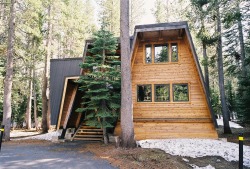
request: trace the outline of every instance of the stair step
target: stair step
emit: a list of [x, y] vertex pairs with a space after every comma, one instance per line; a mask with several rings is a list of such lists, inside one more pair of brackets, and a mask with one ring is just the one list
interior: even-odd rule
[[80, 138], [78, 137], [85, 138], [83, 137], [89, 138], [93, 137], [94, 138], [102, 138], [104, 136], [102, 135], [78, 135], [77, 133], [76, 137]]
[[91, 127], [93, 126], [89, 126], [83, 125], [85, 126], [81, 126], [81, 130], [82, 128], [87, 129], [100, 129], [103, 130], [101, 128]]
[[74, 140], [79, 140], [92, 141], [103, 141], [103, 139], [101, 138], [81, 138], [75, 137]]
[[75, 140], [92, 141], [103, 141], [103, 129], [98, 128], [89, 126], [83, 124], [77, 131], [77, 134], [76, 132], [73, 139]]
[[78, 132], [86, 132], [84, 131], [89, 132], [103, 132], [102, 129], [79, 129]]
[[84, 131], [86, 132], [81, 131], [76, 134], [86, 134], [86, 135], [90, 134], [103, 135], [103, 132], [88, 132]]

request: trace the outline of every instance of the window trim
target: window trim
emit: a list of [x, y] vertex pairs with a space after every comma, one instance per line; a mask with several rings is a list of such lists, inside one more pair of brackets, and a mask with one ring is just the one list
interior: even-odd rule
[[[136, 103], [150, 103], [163, 104], [167, 103], [165, 104], [191, 104], [191, 83], [188, 81], [182, 81], [178, 82], [174, 81], [175, 82], [169, 81], [161, 81], [159, 82], [151, 82], [150, 84], [146, 83], [141, 83], [135, 84], [136, 100], [135, 104]], [[173, 89], [174, 89], [173, 85], [178, 85], [179, 83], [179, 85], [184, 84], [188, 85], [188, 101], [174, 101], [174, 93]], [[169, 97], [170, 101], [155, 101], [156, 95], [155, 85], [169, 85], [169, 93], [170, 93]], [[138, 86], [142, 86], [143, 85], [150, 85], [151, 87], [151, 101], [138, 101]]]
[[[178, 45], [179, 47], [178, 43], [170, 43], [170, 62], [173, 63], [178, 63], [179, 61], [179, 52], [178, 47], [179, 49]], [[172, 52], [172, 46], [175, 45], [177, 46], [177, 61], [172, 61], [172, 54], [173, 50]]]
[[[163, 43], [159, 44], [154, 44], [153, 47], [154, 53], [153, 51], [154, 55], [153, 53], [153, 58], [154, 58], [152, 63], [157, 64], [171, 63], [170, 62], [170, 57], [169, 53], [170, 55], [169, 48], [169, 43]], [[156, 58], [156, 54], [155, 49], [157, 47], [163, 47], [166, 46], [167, 48], [167, 61], [163, 62], [155, 62]]]
[[[152, 84], [137, 84], [136, 87], [136, 95], [137, 95], [136, 99], [138, 103], [152, 103], [153, 102], [152, 93], [153, 92], [152, 88]], [[138, 101], [138, 95], [139, 97], [138, 92], [138, 87], [140, 86], [150, 86], [151, 90], [150, 95], [150, 99], [151, 97], [150, 101]]]
[[[188, 83], [172, 83], [172, 102], [176, 103], [180, 102], [178, 103], [185, 103], [190, 102], [190, 89], [189, 88], [190, 84]], [[188, 94], [187, 92], [188, 96], [188, 100], [186, 102], [185, 100], [177, 101], [174, 100], [174, 86], [176, 85], [187, 85], [187, 90]]]
[[[144, 52], [145, 50], [144, 55], [145, 64], [152, 64], [153, 63], [152, 52], [153, 54], [152, 44], [145, 44], [144, 46], [145, 49]], [[147, 61], [146, 52], [146, 48], [149, 47], [150, 47], [151, 51], [151, 62], [147, 63], [147, 62], [146, 59]]]
[[[181, 59], [179, 51], [180, 51], [180, 42], [179, 40], [175, 40], [171, 41], [171, 40], [169, 41], [156, 42], [148, 43], [150, 42], [144, 43], [143, 44], [143, 64], [146, 65], [151, 65], [158, 64], [156, 65], [167, 64], [180, 64], [180, 59]], [[166, 62], [155, 62], [155, 46], [160, 45], [166, 45], [167, 43], [168, 51], [168, 61]], [[172, 62], [172, 47], [171, 45], [173, 44], [177, 44], [177, 55], [178, 61], [174, 62]], [[151, 63], [147, 63], [146, 60], [146, 47], [149, 47], [147, 46], [151, 46], [151, 59], [152, 57]]]
[[[154, 102], [161, 102], [159, 103], [171, 102], [171, 95], [170, 97], [171, 93], [171, 89], [170, 88], [171, 84], [169, 83], [165, 83], [167, 84], [153, 84], [154, 86]], [[156, 101], [156, 86], [159, 85], [157, 86], [162, 85], [168, 85], [169, 93], [169, 101]]]

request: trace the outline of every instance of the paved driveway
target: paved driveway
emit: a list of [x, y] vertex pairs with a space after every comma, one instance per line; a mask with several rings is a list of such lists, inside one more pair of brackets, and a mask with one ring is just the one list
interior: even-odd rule
[[79, 147], [83, 147], [87, 143], [79, 142], [67, 142], [65, 143], [35, 144], [23, 143], [19, 144], [15, 143], [16, 144], [3, 143], [1, 152], [0, 153], [0, 169], [28, 169], [32, 168], [37, 169], [112, 169], [116, 168], [112, 166], [107, 161], [95, 158], [93, 154], [89, 152], [79, 151]]

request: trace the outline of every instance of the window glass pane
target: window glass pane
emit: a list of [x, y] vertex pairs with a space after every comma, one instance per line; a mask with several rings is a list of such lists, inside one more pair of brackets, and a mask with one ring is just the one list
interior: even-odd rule
[[147, 63], [151, 63], [152, 61], [152, 52], [151, 45], [146, 45], [145, 50], [146, 54], [145, 52], [146, 62]]
[[188, 86], [188, 84], [174, 84], [173, 87], [173, 100], [176, 101], [189, 101]]
[[178, 47], [176, 43], [172, 43], [174, 44], [171, 44], [171, 61], [174, 62], [178, 62]]
[[137, 88], [137, 101], [140, 102], [151, 102], [151, 85], [138, 85]]
[[170, 88], [169, 84], [166, 84], [162, 85], [155, 85], [155, 101], [158, 102], [166, 102], [170, 101]]
[[155, 56], [154, 61], [155, 63], [159, 62], [157, 63], [162, 62], [168, 62], [168, 49], [167, 45], [155, 45]]

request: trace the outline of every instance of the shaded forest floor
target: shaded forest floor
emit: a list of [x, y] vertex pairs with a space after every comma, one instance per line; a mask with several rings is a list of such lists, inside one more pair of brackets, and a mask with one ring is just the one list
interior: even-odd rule
[[[238, 162], [229, 162], [221, 157], [213, 156], [209, 157], [209, 156], [197, 158], [185, 157], [175, 156], [168, 154], [161, 150], [157, 149], [141, 149], [143, 148], [127, 149], [115, 148], [114, 144], [105, 145], [99, 142], [93, 143], [87, 143], [71, 144], [68, 141], [62, 144], [65, 145], [65, 150], [69, 149], [73, 149], [80, 152], [89, 152], [94, 153], [97, 159], [101, 159], [109, 161], [109, 163], [115, 167], [123, 169], [135, 169], [139, 168], [154, 169], [187, 169], [192, 168], [207, 167], [203, 169], [209, 169], [213, 167], [217, 169], [233, 169], [238, 168]], [[220, 126], [218, 130], [219, 138], [227, 138], [228, 142], [238, 143], [238, 137], [239, 133], [244, 133], [244, 145], [250, 146], [250, 128], [241, 128], [237, 129], [233, 128], [232, 129], [233, 134], [227, 135], [223, 133], [223, 128]], [[18, 144], [45, 144], [59, 144], [46, 141], [22, 140], [17, 141], [12, 141], [6, 144], [11, 144], [15, 145], [18, 141]]]
[[221, 126], [219, 126], [218, 131], [217, 129], [219, 136], [219, 138], [227, 138], [228, 143], [229, 142], [238, 143], [239, 141], [238, 142], [238, 137], [240, 133], [243, 133], [244, 139], [244, 145], [250, 146], [250, 127], [238, 128], [231, 128], [233, 134], [224, 134], [223, 131], [223, 127]]

